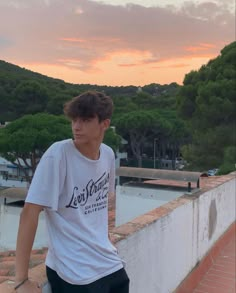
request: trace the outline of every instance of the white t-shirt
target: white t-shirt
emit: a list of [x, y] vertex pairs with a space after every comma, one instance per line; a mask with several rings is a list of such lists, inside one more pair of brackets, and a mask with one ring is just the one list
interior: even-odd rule
[[111, 243], [108, 237], [108, 193], [114, 192], [115, 168], [115, 160], [113, 150], [104, 144], [100, 145], [100, 156], [98, 160], [91, 160], [81, 154], [75, 146], [72, 139], [67, 139], [53, 144], [45, 153], [41, 159], [33, 178], [26, 200], [26, 202], [45, 206], [45, 215], [49, 238], [48, 251], [46, 261], [46, 265], [55, 270], [62, 279], [72, 284], [88, 284], [94, 281], [121, 269], [123, 265], [115, 247]]

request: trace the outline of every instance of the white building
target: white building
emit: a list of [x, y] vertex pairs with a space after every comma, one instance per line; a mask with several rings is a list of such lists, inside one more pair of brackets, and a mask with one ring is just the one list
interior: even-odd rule
[[8, 161], [2, 157], [0, 157], [0, 186], [5, 187], [27, 187], [27, 183], [25, 179], [25, 175], [22, 170], [15, 165]]

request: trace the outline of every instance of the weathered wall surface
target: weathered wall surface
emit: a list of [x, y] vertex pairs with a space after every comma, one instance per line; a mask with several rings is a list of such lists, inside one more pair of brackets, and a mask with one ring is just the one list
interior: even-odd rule
[[[235, 192], [236, 180], [233, 178], [228, 181], [192, 196], [185, 196], [166, 204], [162, 209], [162, 215], [158, 217], [158, 210], [156, 220], [154, 211], [138, 218], [129, 224], [132, 231], [132, 224], [143, 223], [145, 220], [150, 223], [140, 228], [136, 227], [137, 232], [127, 233], [125, 239], [117, 242], [117, 246], [120, 254], [127, 263], [126, 268], [131, 280], [131, 288], [130, 293], [164, 293], [173, 292], [181, 282], [202, 258], [219, 238], [235, 220]], [[122, 233], [122, 226], [117, 232]]]

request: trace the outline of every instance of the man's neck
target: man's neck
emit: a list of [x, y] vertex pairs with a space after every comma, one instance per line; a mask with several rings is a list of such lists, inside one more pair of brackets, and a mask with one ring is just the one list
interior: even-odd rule
[[75, 146], [81, 154], [89, 159], [94, 160], [98, 160], [100, 156], [100, 143], [98, 144], [79, 144], [74, 141], [74, 144]]

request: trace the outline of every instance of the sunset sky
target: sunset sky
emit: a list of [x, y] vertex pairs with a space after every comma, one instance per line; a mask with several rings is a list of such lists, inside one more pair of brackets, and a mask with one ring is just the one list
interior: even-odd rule
[[81, 84], [83, 83], [118, 86], [125, 85], [134, 85], [141, 86], [152, 83], [164, 84], [174, 82], [181, 84], [186, 73], [199, 68], [218, 55], [224, 46], [235, 40], [235, 29], [234, 0], [158, 0], [100, 0], [0, 0], [0, 59], [52, 77], [63, 79], [68, 82]]

